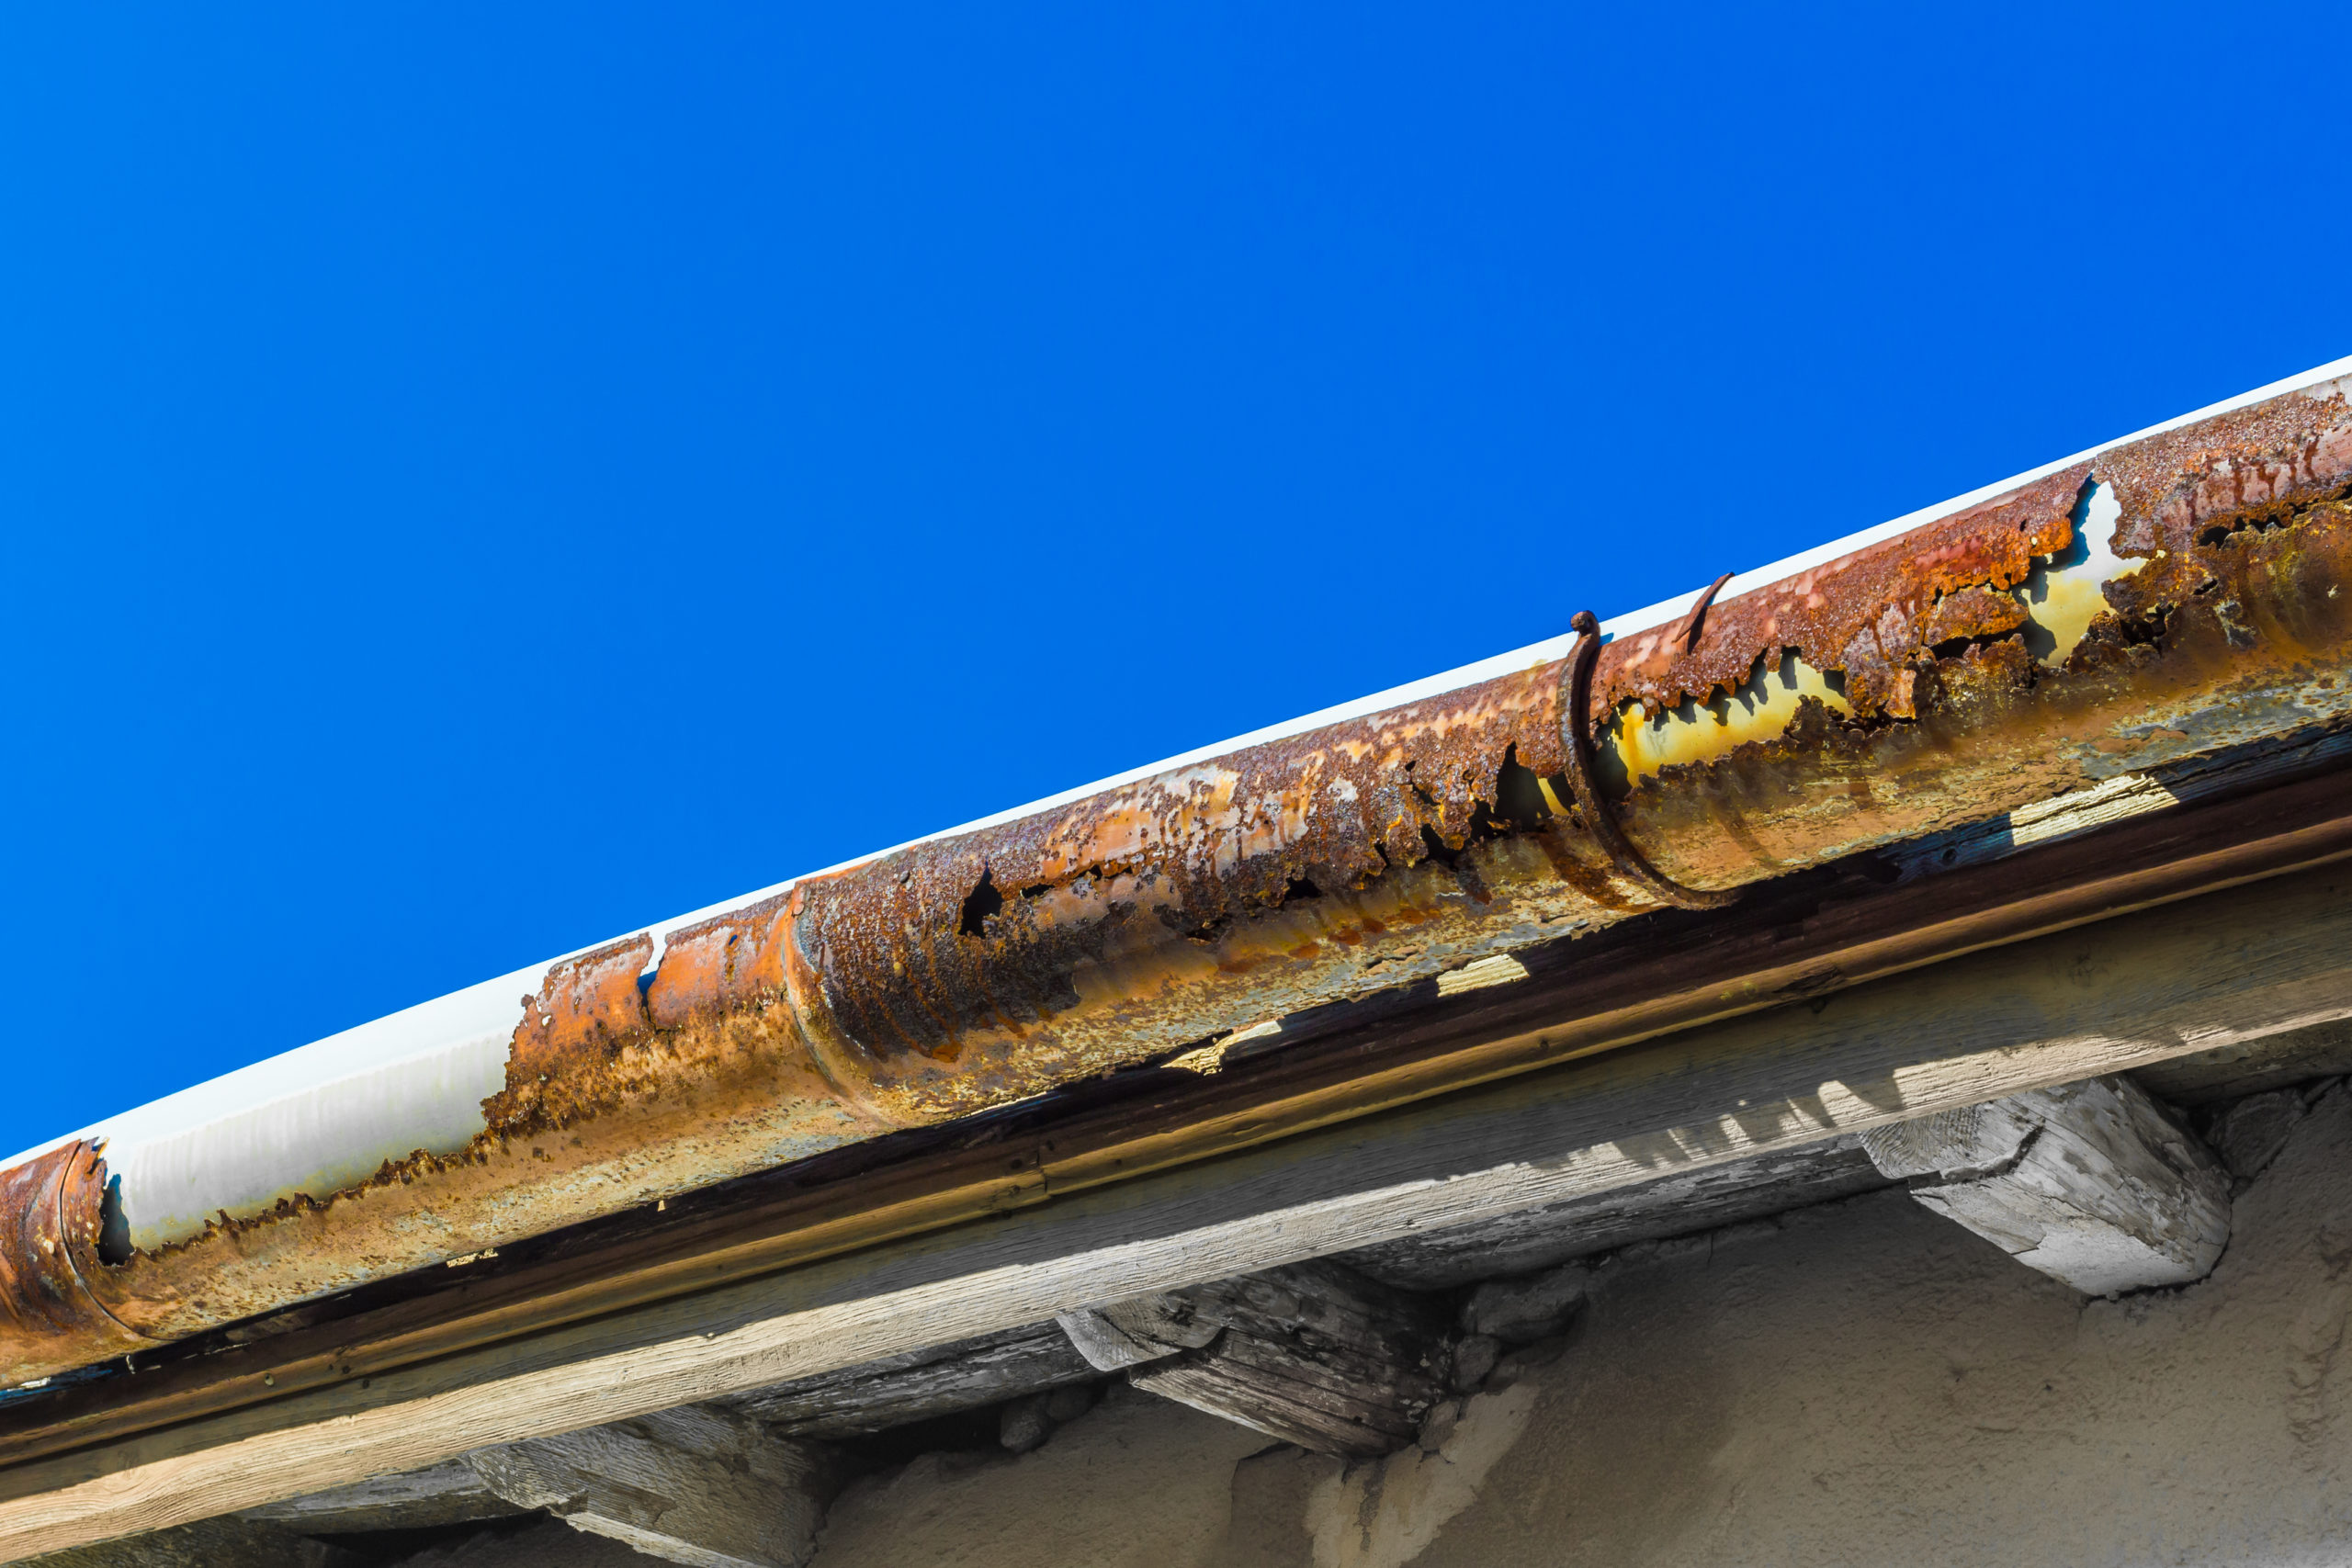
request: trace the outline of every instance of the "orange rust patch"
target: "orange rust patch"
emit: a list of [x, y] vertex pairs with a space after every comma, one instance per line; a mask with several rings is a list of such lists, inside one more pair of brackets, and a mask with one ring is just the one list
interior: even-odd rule
[[560, 1118], [566, 1111], [582, 1109], [609, 1096], [609, 1086], [601, 1081], [612, 1072], [625, 1043], [643, 1034], [650, 1024], [639, 978], [652, 956], [651, 937], [641, 933], [551, 965], [537, 995], [524, 999], [524, 1015], [513, 1036], [503, 1090], [483, 1104], [492, 1132], [522, 1125], [531, 1117]]
[[2057, 554], [2072, 541], [2071, 513], [2092, 468], [2085, 463], [2030, 483], [2002, 496], [1708, 608], [1695, 648], [1684, 652], [1673, 626], [1636, 634], [1604, 650], [1594, 685], [1594, 722], [1635, 699], [1655, 712], [1738, 687], [1762, 659], [1776, 659], [1784, 649], [1795, 649], [1816, 669], [1843, 672], [1847, 698], [1862, 716], [1913, 716], [1917, 705], [1910, 661], [1920, 648], [1943, 639], [1924, 635], [1927, 619], [1942, 600], [1972, 588], [2004, 590], [2026, 579], [2037, 557]]
[[0, 1381], [14, 1383], [51, 1373], [62, 1355], [69, 1366], [136, 1348], [152, 1341], [125, 1328], [89, 1291], [83, 1279], [84, 1263], [96, 1263], [106, 1173], [104, 1162], [86, 1142], [76, 1140], [0, 1173]]
[[656, 1028], [677, 1028], [695, 1018], [740, 1008], [782, 995], [786, 987], [785, 946], [789, 939], [787, 896], [777, 896], [672, 933], [658, 972], [646, 998], [650, 1021]]

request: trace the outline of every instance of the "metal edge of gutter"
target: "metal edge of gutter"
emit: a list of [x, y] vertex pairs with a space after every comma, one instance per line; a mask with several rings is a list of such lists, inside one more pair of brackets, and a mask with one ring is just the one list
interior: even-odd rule
[[[1557, 639], [1176, 758], [442, 998], [113, 1118], [0, 1171], [0, 1383], [16, 1382], [900, 1128], [938, 1122], [1243, 1029], [1268, 1017], [1441, 974], [1653, 908], [1566, 806]], [[1613, 621], [1594, 714], [1642, 770], [1620, 809], [1673, 874], [1727, 886], [1990, 818], [2165, 761], [2341, 716], [2346, 616], [2333, 603], [2352, 526], [2329, 510], [2352, 473], [2352, 422], [2335, 378], [2348, 359], [1728, 581], [1699, 623], [1689, 596]]]

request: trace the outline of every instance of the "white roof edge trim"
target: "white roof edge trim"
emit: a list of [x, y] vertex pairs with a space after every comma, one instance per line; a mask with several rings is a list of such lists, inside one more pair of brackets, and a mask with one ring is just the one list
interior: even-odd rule
[[[301, 1096], [407, 1061], [424, 1072], [496, 1029], [511, 1034], [524, 994], [536, 992], [550, 966], [605, 943], [599, 942], [427, 1001], [275, 1055], [37, 1145], [0, 1164], [4, 1169], [79, 1137], [107, 1136], [110, 1164], [130, 1188], [137, 1146], [153, 1145], [276, 1100]], [[639, 929], [652, 936], [657, 964], [671, 933], [820, 877], [892, 853], [1032, 817], [1101, 793], [1247, 748], [1430, 697], [1564, 657], [1574, 643], [1573, 634], [1563, 635], [1278, 723], [775, 884]], [[1724, 602], [1891, 536], [1916, 528], [2119, 446], [2268, 400], [2352, 376], [2352, 355], [2347, 355], [1734, 576], [1717, 597]], [[1702, 589], [1602, 622], [1604, 635], [1620, 637], [1669, 622], [1687, 613]]]

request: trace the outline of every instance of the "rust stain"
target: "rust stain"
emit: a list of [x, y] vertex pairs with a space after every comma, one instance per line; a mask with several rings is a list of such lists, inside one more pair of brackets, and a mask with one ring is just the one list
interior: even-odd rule
[[2073, 541], [2071, 515], [2092, 467], [2084, 463], [1973, 507], [1709, 608], [1703, 633], [1687, 652], [1669, 627], [1634, 635], [1605, 654], [1596, 690], [1594, 720], [1631, 700], [1656, 711], [1738, 687], [1760, 661], [1797, 649], [1815, 668], [1843, 672], [1847, 696], [1861, 716], [1915, 717], [1917, 650], [1935, 642], [1921, 634], [1941, 600], [1972, 589], [2005, 590], [2027, 579], [2038, 558], [2055, 556]]
[[2298, 505], [2332, 498], [2352, 480], [2352, 421], [2346, 421], [2342, 398], [2290, 394], [2130, 445], [2098, 458], [2098, 472], [2115, 485], [2121, 509], [2112, 548], [2118, 556], [2149, 558], [2163, 550], [2175, 556], [2217, 541], [2215, 535], [2277, 518]]
[[[791, 1160], [886, 1131], [957, 1118], [1312, 1006], [1359, 997], [1659, 907], [1657, 893], [1623, 875], [1567, 801], [1558, 660], [1134, 782], [1048, 812], [868, 861], [674, 933], [660, 955], [639, 935], [558, 964], [523, 1009], [502, 1090], [483, 1105], [489, 1130], [458, 1154], [391, 1161], [359, 1188], [303, 1197], [119, 1264], [97, 1260], [100, 1162], [57, 1154], [0, 1175], [0, 1364], [28, 1378]], [[1701, 762], [1669, 764], [1611, 803], [1626, 836], [1673, 882], [1720, 888], [1991, 817], [2107, 776], [2352, 713], [2352, 418], [2340, 396], [2295, 394], [2137, 444], [1600, 650], [1586, 723], [1634, 703], [1663, 711], [1733, 691], [1786, 649], [1842, 680], [1849, 715], [1806, 697], [1784, 732]], [[2122, 504], [2113, 547], [2147, 564], [2104, 585], [2109, 606], [2059, 666], [2036, 662], [2013, 589], [2074, 543], [2072, 515], [2086, 484], [2104, 479]]]
[[628, 1073], [628, 1045], [644, 1035], [651, 1022], [638, 979], [653, 957], [651, 937], [639, 934], [552, 965], [537, 995], [524, 998], [524, 1015], [512, 1038], [504, 1089], [484, 1105], [491, 1129], [514, 1131], [536, 1125], [560, 1125], [610, 1092], [602, 1080]]

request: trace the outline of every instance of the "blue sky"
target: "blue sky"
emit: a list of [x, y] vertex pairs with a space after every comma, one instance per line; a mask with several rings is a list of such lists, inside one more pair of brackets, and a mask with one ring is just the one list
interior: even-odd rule
[[18, 981], [0, 1151], [558, 951], [1198, 744], [1556, 633], [1575, 609], [1627, 610], [2352, 350], [2339, 62], [2352, 25], [2336, 7], [1669, 8], [605, 6], [20, 9], [0, 24], [0, 640], [12, 679], [0, 911]]

